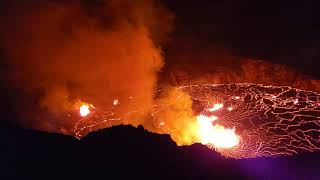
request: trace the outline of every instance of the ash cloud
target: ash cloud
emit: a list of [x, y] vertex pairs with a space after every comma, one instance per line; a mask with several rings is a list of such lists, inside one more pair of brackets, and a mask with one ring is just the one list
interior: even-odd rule
[[1, 46], [6, 66], [5, 79], [6, 87], [12, 96], [8, 97], [9, 105], [14, 112], [20, 115], [21, 123], [28, 127], [57, 132], [67, 132], [73, 127], [75, 120], [64, 120], [68, 112], [78, 111], [74, 104], [84, 101], [99, 106], [107, 107], [112, 106], [113, 99], [117, 99], [121, 102], [120, 111], [130, 111], [130, 107], [126, 102], [129, 97], [133, 97], [140, 107], [146, 111], [152, 107], [153, 93], [157, 80], [156, 75], [164, 64], [161, 46], [169, 40], [167, 35], [172, 29], [173, 15], [164, 7], [156, 1], [141, 0], [135, 1], [106, 1], [102, 0], [88, 1], [49, 1], [39, 1], [35, 0], [26, 2], [22, 1], [14, 1], [2, 3], [3, 15], [1, 19]]

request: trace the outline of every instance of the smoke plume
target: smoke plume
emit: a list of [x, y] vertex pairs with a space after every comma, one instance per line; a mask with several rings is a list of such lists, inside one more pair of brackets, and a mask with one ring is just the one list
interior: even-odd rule
[[[83, 0], [79, 1], [49, 0], [42, 1], [36, 0], [25, 2], [15, 0], [10, 2], [2, 3], [0, 54], [4, 61], [5, 69], [0, 72], [5, 74], [5, 85], [6, 107], [0, 110], [9, 109], [10, 114], [18, 114], [21, 124], [26, 127], [61, 133], [70, 134], [81, 137], [92, 131], [120, 124], [129, 124], [135, 126], [142, 125], [149, 131], [164, 134], [169, 134], [178, 145], [188, 145], [208, 139], [206, 132], [230, 132], [235, 136], [235, 129], [231, 126], [224, 127], [223, 120], [218, 122], [214, 130], [210, 119], [198, 119], [199, 113], [203, 112], [204, 107], [210, 108], [219, 102], [212, 98], [218, 96], [200, 88], [198, 95], [209, 99], [201, 102], [206, 102], [206, 106], [200, 103], [193, 102], [194, 97], [178, 88], [170, 88], [173, 86], [196, 84], [247, 83], [288, 86], [317, 91], [320, 91], [320, 82], [302, 74], [289, 67], [265, 61], [234, 56], [229, 48], [224, 48], [203, 42], [195, 43], [184, 36], [182, 41], [176, 40], [176, 44], [171, 46], [166, 55], [168, 65], [164, 68], [163, 54], [161, 47], [169, 41], [168, 35], [173, 29], [173, 15], [155, 0], [120, 1], [116, 0]], [[86, 113], [84, 119], [78, 109], [84, 106]], [[163, 69], [158, 83], [157, 74]], [[233, 111], [233, 107], [229, 110], [227, 106], [224, 111]], [[88, 114], [89, 109], [94, 112]], [[232, 118], [231, 123], [236, 119]]]
[[19, 0], [2, 3], [3, 15], [1, 21], [1, 45], [7, 67], [6, 72], [7, 90], [14, 94], [9, 100], [14, 113], [21, 115], [22, 123], [30, 127], [50, 131], [67, 132], [74, 126], [75, 120], [65, 120], [69, 112], [78, 111], [78, 104], [82, 102], [93, 104], [100, 107], [111, 107], [114, 100], [118, 99], [121, 112], [129, 112], [131, 107], [127, 104], [128, 98], [132, 98], [143, 111], [148, 111], [153, 103], [153, 93], [157, 80], [156, 75], [164, 64], [162, 57], [161, 44], [168, 41], [167, 35], [172, 29], [173, 15], [156, 1], [143, 0], [133, 1], [106, 1], [102, 0], [86, 1], [73, 1], [53, 0], [39, 1], [35, 0], [26, 2]]

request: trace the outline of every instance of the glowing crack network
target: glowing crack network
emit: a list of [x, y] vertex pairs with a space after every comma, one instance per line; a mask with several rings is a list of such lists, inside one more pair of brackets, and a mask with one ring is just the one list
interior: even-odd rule
[[[258, 84], [244, 83], [238, 83], [234, 84], [221, 84], [193, 85], [177, 87], [181, 92], [186, 93], [192, 98], [192, 109], [196, 114], [211, 117], [217, 117], [220, 125], [227, 128], [234, 129], [236, 134], [240, 137], [239, 143], [235, 146], [231, 148], [221, 149], [210, 146], [226, 157], [237, 158], [247, 158], [267, 156], [274, 156], [291, 155], [306, 152], [312, 152], [320, 150], [320, 94], [314, 92], [302, 90], [286, 86], [267, 86]], [[123, 123], [134, 114], [144, 115], [139, 110], [126, 113], [116, 113], [116, 109], [98, 112], [98, 107], [94, 112], [83, 118], [77, 123], [74, 129], [75, 136], [81, 137], [93, 130], [104, 128]], [[157, 112], [166, 110], [166, 105], [155, 105], [154, 110], [151, 114], [156, 115]], [[155, 117], [154, 124], [160, 128], [163, 126], [163, 122], [158, 122]]]

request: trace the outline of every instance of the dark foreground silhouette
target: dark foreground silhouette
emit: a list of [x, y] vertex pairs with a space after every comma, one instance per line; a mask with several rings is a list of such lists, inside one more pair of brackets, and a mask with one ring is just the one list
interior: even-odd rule
[[130, 179], [225, 179], [320, 179], [320, 153], [314, 153], [304, 154], [288, 157], [244, 159], [241, 160], [228, 159], [200, 144], [178, 147], [175, 144], [168, 135], [161, 135], [147, 132], [142, 127], [136, 128], [129, 126], [118, 126], [92, 133], [80, 140], [70, 136], [22, 129], [10, 126], [1, 127], [1, 167], [0, 175], [6, 179], [11, 179], [16, 178], [23, 179], [35, 177], [62, 179]]

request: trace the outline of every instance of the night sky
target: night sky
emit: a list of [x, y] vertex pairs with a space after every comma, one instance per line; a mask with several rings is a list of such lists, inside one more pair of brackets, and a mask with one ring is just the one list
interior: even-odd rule
[[[319, 65], [318, 56], [319, 42], [319, 3], [316, 1], [237, 1], [228, 0], [226, 1], [203, 1], [171, 2], [167, 2], [168, 6], [173, 10], [176, 16], [176, 30], [171, 38], [173, 42], [168, 50], [170, 53], [170, 48], [174, 48], [181, 45], [179, 40], [183, 42], [186, 38], [190, 41], [189, 44], [198, 43], [194, 48], [201, 44], [200, 49], [210, 45], [219, 46], [237, 56], [259, 59], [287, 65], [299, 69], [299, 71], [319, 77], [318, 69]], [[168, 62], [172, 61], [169, 58]]]
[[[41, 121], [33, 114], [45, 115], [50, 108], [44, 105], [47, 109], [33, 110], [45, 95], [38, 86], [31, 85], [22, 92], [21, 85], [15, 82], [16, 76], [8, 75], [12, 67], [24, 61], [12, 61], [7, 47], [8, 41], [15, 45], [17, 32], [10, 32], [11, 28], [3, 28], [0, 47], [0, 73], [3, 86], [0, 91], [2, 101], [1, 106], [0, 147], [0, 179], [29, 179], [33, 177], [64, 179], [86, 178], [93, 179], [247, 179], [320, 179], [320, 152], [306, 153], [283, 157], [263, 157], [237, 160], [223, 157], [218, 153], [198, 143], [188, 146], [176, 146], [170, 136], [149, 132], [148, 128], [141, 126], [137, 128], [130, 125], [116, 126], [93, 132], [80, 140], [72, 136], [57, 133], [57, 127], [65, 128], [71, 125], [60, 121], [53, 128], [50, 123], [36, 124]], [[320, 2], [311, 0], [301, 1], [284, 1], [224, 0], [181, 1], [159, 0], [174, 16], [173, 25], [166, 29], [164, 24], [152, 24], [150, 32], [151, 39], [162, 48], [163, 64], [155, 67], [157, 76], [157, 87], [184, 85], [189, 82], [204, 82], [199, 80], [204, 75], [209, 76], [219, 71], [219, 80], [205, 79], [206, 83], [219, 82], [223, 83], [252, 81], [256, 83], [268, 83], [275, 85], [287, 85], [314, 91], [320, 92], [320, 23]], [[1, 25], [18, 24], [20, 12], [31, 10], [41, 1], [34, 0], [19, 2], [13, 5], [8, 0], [0, 3]], [[268, 63], [268, 68], [275, 69], [289, 77], [276, 77], [272, 71], [255, 75], [256, 71], [246, 73], [256, 77], [252, 78], [242, 75], [246, 65], [252, 64], [257, 60]], [[104, 23], [117, 30], [118, 26], [113, 26], [118, 20], [112, 12], [102, 18]], [[84, 0], [80, 2], [97, 8], [103, 0]], [[23, 56], [22, 46], [16, 46], [14, 55]], [[90, 17], [101, 16], [100, 11], [88, 11]], [[76, 89], [81, 86], [71, 81], [70, 89]], [[117, 89], [105, 93], [109, 95], [118, 95]], [[35, 80], [38, 74], [28, 70]], [[116, 45], [132, 40], [125, 38]], [[55, 2], [68, 4], [63, 0], [51, 0]], [[77, 95], [83, 95], [84, 91], [76, 90]], [[139, 46], [149, 48], [149, 44], [143, 46], [143, 40]], [[138, 28], [141, 22], [132, 22]], [[50, 117], [50, 122], [56, 118], [60, 115]], [[36, 92], [39, 97], [29, 97]], [[132, 64], [122, 61], [130, 68]], [[93, 100], [100, 98], [92, 95]], [[78, 4], [76, 0], [69, 4]], [[224, 74], [228, 74], [228, 78], [223, 78]], [[21, 115], [19, 110], [27, 112]], [[125, 80], [131, 75], [124, 75]], [[161, 20], [156, 17], [150, 20]], [[144, 76], [138, 73], [137, 78]], [[239, 75], [236, 79], [232, 77]]]

